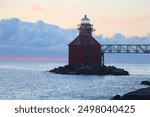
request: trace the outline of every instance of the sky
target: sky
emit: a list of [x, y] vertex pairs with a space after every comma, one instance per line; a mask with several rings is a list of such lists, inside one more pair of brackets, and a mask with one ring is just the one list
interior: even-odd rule
[[[16, 18], [10, 18], [8, 19], [4, 19], [0, 20], [0, 61], [53, 61], [67, 61], [68, 57], [68, 44], [75, 39], [79, 32], [75, 29], [64, 29], [56, 25], [45, 23], [42, 21], [38, 21], [35, 23], [21, 21], [23, 20]], [[102, 35], [93, 35], [100, 44], [150, 44], [150, 34], [149, 34], [145, 36], [127, 36], [121, 33], [115, 33], [113, 36], [109, 37], [105, 37]], [[125, 61], [128, 60], [136, 62], [134, 61], [143, 61], [147, 63], [150, 63], [149, 55], [133, 55], [129, 56], [125, 55], [120, 56], [118, 61], [117, 57], [112, 57], [113, 55], [111, 54], [111, 61], [114, 60], [118, 62], [119, 60]], [[109, 55], [108, 58], [110, 58]], [[107, 56], [106, 59], [107, 61]]]
[[[66, 61], [68, 58], [68, 44], [75, 39], [76, 36], [78, 35], [77, 24], [80, 24], [81, 18], [86, 14], [90, 18], [91, 22], [96, 30], [93, 34], [97, 41], [103, 44], [150, 44], [150, 0], [0, 0], [0, 61], [51, 61]], [[149, 55], [123, 55], [118, 57], [111, 55], [111, 60], [115, 60], [118, 62], [117, 58], [123, 61], [129, 60], [134, 62], [137, 61], [145, 61], [146, 63], [150, 63]], [[106, 58], [107, 61], [107, 55]]]
[[58, 25], [61, 27], [66, 29], [71, 28], [76, 28], [78, 23], [80, 23], [80, 19], [86, 14], [91, 19], [91, 23], [95, 25], [94, 26], [96, 30], [95, 34], [102, 34], [106, 37], [111, 36], [116, 33], [121, 33], [127, 36], [142, 36], [147, 35], [150, 31], [150, 0], [0, 0], [0, 19], [3, 19], [15, 17], [20, 19], [23, 21], [34, 22], [38, 22], [36, 21], [41, 20], [47, 23]]

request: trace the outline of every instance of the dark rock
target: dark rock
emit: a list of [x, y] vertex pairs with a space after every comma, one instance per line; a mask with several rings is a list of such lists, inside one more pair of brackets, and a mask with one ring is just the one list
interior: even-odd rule
[[[150, 87], [148, 88], [144, 88], [134, 91], [128, 93], [122, 96], [121, 99], [122, 100], [150, 100]], [[111, 99], [120, 100], [119, 98], [120, 98], [119, 96], [115, 96]]]
[[129, 75], [129, 73], [123, 69], [117, 68], [113, 66], [104, 66], [88, 65], [84, 66], [78, 65], [66, 65], [62, 67], [55, 68], [52, 70], [49, 71], [57, 74], [78, 74], [93, 75]]
[[112, 100], [121, 100], [123, 98], [119, 95], [117, 95], [113, 97]]
[[150, 87], [150, 81], [142, 81], [141, 84], [144, 85], [149, 85]]

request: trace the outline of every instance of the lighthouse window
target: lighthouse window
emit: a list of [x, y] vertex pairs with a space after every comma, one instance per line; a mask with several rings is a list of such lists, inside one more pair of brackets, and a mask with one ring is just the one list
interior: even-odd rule
[[81, 23], [84, 24], [89, 24], [90, 22], [90, 20], [88, 19], [82, 19]]

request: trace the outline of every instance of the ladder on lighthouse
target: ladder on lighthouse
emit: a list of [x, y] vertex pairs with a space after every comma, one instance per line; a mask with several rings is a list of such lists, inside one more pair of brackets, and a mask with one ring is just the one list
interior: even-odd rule
[[104, 54], [107, 53], [120, 53], [135, 54], [150, 54], [150, 44], [102, 44], [101, 47], [101, 58], [102, 56], [101, 61], [102, 65], [104, 65]]

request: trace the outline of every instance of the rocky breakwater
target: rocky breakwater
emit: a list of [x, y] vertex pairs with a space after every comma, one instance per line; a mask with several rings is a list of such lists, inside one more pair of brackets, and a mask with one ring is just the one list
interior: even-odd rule
[[[123, 95], [124, 96], [117, 95], [112, 98], [114, 100], [150, 100], [150, 87], [146, 87], [148, 88], [142, 88], [135, 91], [133, 91]], [[150, 86], [150, 81], [142, 81], [141, 83], [142, 85], [146, 85]]]
[[115, 96], [111, 99], [116, 100], [150, 100], [150, 87], [146, 88], [144, 88], [134, 91], [128, 93], [122, 96], [118, 95]]
[[146, 85], [150, 86], [150, 81], [143, 81], [142, 80], [141, 85]]
[[50, 72], [58, 74], [73, 74], [80, 75], [78, 74], [93, 75], [129, 75], [129, 72], [124, 70], [124, 69], [117, 68], [113, 66], [103, 66], [87, 65], [82, 66], [78, 65], [65, 65], [65, 66], [52, 69], [51, 71], [50, 69]]

